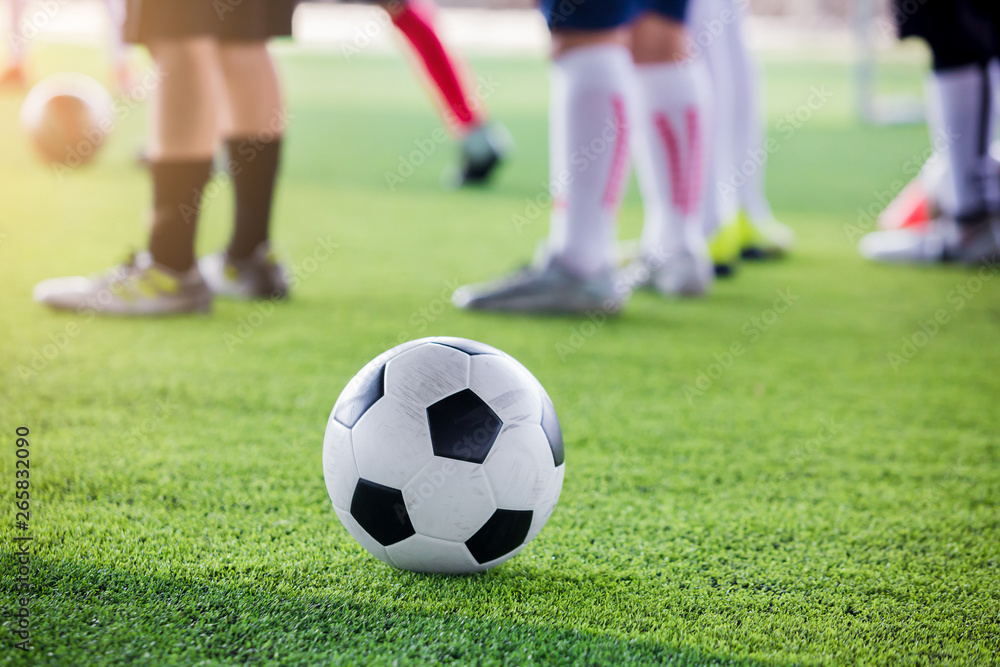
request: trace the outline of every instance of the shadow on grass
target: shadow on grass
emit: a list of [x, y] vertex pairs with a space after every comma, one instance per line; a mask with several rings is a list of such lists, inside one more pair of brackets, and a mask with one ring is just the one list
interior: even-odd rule
[[[345, 595], [312, 593], [272, 572], [233, 574], [244, 578], [240, 585], [138, 575], [95, 565], [35, 559], [33, 563], [32, 641], [36, 649], [27, 654], [15, 650], [0, 658], [0, 664], [182, 664], [263, 662], [285, 664], [588, 664], [758, 665], [762, 663], [717, 656], [693, 648], [624, 640], [608, 635], [531, 624], [531, 618], [496, 618], [485, 607], [482, 619], [456, 613], [418, 612], [350, 599]], [[425, 589], [429, 601], [438, 602], [475, 592], [511, 596], [531, 595], [522, 583], [524, 570], [458, 578], [394, 573], [398, 587]], [[9, 639], [15, 596], [12, 578], [5, 578], [0, 586], [8, 603], [1, 630]], [[1, 558], [5, 573], [13, 570], [13, 555], [6, 552]]]

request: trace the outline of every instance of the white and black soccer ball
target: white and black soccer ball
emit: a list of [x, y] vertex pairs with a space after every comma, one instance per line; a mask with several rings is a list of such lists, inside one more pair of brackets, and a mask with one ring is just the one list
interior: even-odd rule
[[337, 515], [352, 536], [368, 551], [388, 564], [407, 570], [458, 574], [484, 571], [514, 556], [539, 533], [551, 515], [561, 491], [565, 469], [561, 429], [551, 400], [535, 377], [512, 357], [488, 345], [465, 339], [440, 337], [415, 340], [390, 349], [365, 366], [347, 385], [334, 406], [324, 437], [323, 462], [326, 485]]

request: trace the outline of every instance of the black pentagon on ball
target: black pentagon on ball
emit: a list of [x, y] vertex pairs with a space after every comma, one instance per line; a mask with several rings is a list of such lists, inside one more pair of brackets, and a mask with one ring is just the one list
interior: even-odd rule
[[360, 478], [353, 496], [350, 510], [351, 514], [368, 534], [382, 545], [387, 546], [397, 543], [415, 534], [401, 491]]
[[456, 349], [462, 351], [471, 356], [484, 355], [497, 355], [499, 351], [492, 347], [479, 342], [461, 338], [453, 337], [434, 337], [433, 343]]
[[497, 414], [471, 389], [466, 389], [449, 396], [433, 404], [426, 409], [433, 451], [437, 456], [475, 463], [482, 463], [486, 458], [501, 430], [503, 423]]
[[555, 466], [558, 467], [564, 463], [564, 447], [561, 427], [552, 402], [547, 395], [543, 395], [543, 410], [541, 424], [542, 428], [545, 433], [551, 449]]
[[530, 528], [532, 517], [532, 510], [512, 510], [498, 509], [486, 523], [465, 543], [470, 552], [479, 564], [485, 563], [501, 557], [511, 552], [523, 544]]

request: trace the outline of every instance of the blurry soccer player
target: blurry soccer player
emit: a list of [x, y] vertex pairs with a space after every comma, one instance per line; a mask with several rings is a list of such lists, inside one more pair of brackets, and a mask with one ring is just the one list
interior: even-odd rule
[[[684, 22], [687, 0], [587, 0], [572, 3], [544, 0], [541, 4], [553, 37], [550, 112], [550, 185], [553, 201], [548, 242], [534, 265], [497, 282], [459, 288], [453, 297], [454, 304], [467, 309], [530, 312], [617, 312], [635, 286], [650, 287], [664, 294], [694, 296], [707, 292], [712, 281], [712, 267], [702, 225], [708, 97], [704, 76], [696, 74], [703, 64], [689, 60]], [[621, 276], [616, 274], [615, 246], [618, 210], [629, 174], [630, 133], [636, 134], [632, 144], [647, 219], [638, 260]]]
[[[125, 37], [148, 47], [161, 79], [154, 103], [148, 150], [153, 185], [152, 228], [147, 251], [102, 276], [56, 279], [41, 282], [35, 289], [35, 300], [57, 309], [99, 314], [156, 315], [208, 311], [215, 293], [238, 298], [281, 298], [287, 294], [286, 278], [270, 252], [269, 229], [271, 207], [286, 117], [277, 72], [265, 45], [268, 37], [290, 34], [294, 0], [243, 0], [216, 6], [203, 0], [128, 0]], [[234, 232], [227, 249], [195, 263], [195, 236], [203, 191], [211, 176], [214, 151], [221, 137], [225, 140], [236, 199]]]
[[705, 60], [709, 72], [714, 103], [713, 149], [708, 157], [711, 164], [705, 207], [705, 224], [717, 273], [724, 276], [731, 272], [740, 258], [753, 259], [783, 255], [790, 250], [795, 241], [794, 232], [776, 220], [765, 193], [764, 178], [766, 170], [765, 125], [761, 116], [760, 79], [757, 65], [748, 49], [743, 35], [744, 3], [733, 0], [691, 0], [689, 27], [694, 47]]
[[[7, 40], [9, 47], [9, 58], [6, 66], [0, 73], [0, 87], [22, 88], [28, 84], [25, 48], [27, 40], [22, 33], [22, 26], [30, 0], [9, 0], [9, 34]], [[128, 60], [126, 46], [122, 37], [121, 29], [124, 18], [124, 0], [105, 0], [112, 26], [110, 44], [116, 85], [120, 93], [128, 93], [132, 85], [132, 75]]]
[[924, 226], [870, 233], [862, 239], [859, 248], [862, 255], [875, 261], [928, 263], [954, 261], [972, 264], [996, 258], [1000, 252], [1000, 174], [989, 154], [997, 117], [996, 97], [1000, 92], [1000, 73], [997, 68], [1000, 55], [1000, 4], [990, 0], [930, 0], [914, 3], [897, 0], [894, 8], [902, 37], [915, 36], [923, 38], [930, 46], [933, 57], [933, 70], [928, 83], [928, 119], [933, 143], [940, 148], [939, 155], [945, 162], [947, 183], [941, 189], [949, 195], [939, 200], [940, 215]]
[[506, 130], [498, 124], [491, 124], [485, 116], [481, 101], [476, 98], [464, 76], [467, 69], [454, 54], [446, 48], [438, 34], [434, 18], [436, 8], [430, 0], [355, 0], [364, 4], [377, 4], [387, 12], [397, 30], [407, 41], [437, 96], [446, 127], [460, 139], [462, 163], [454, 179], [456, 185], [479, 185], [487, 183], [509, 149], [510, 139]]

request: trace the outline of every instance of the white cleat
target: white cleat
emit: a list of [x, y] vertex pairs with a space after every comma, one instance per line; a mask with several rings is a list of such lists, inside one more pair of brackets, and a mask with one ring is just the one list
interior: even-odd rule
[[620, 274], [620, 280], [628, 284], [634, 289], [652, 289], [665, 296], [692, 298], [704, 296], [709, 292], [714, 282], [715, 269], [711, 258], [706, 247], [700, 250], [687, 249], [659, 257], [652, 254], [644, 254], [632, 261]]
[[988, 261], [993, 261], [1000, 257], [1000, 218], [991, 216], [978, 223], [961, 225], [953, 219], [945, 217], [937, 218], [924, 227], [872, 232], [863, 237], [859, 243], [859, 253], [868, 260], [886, 263], [932, 263], [955, 262], [973, 265]]
[[199, 262], [199, 268], [210, 288], [217, 295], [241, 300], [280, 299], [287, 298], [289, 288], [285, 270], [277, 261], [268, 244], [263, 242], [248, 258], [235, 260], [228, 257], [225, 251], [218, 252], [202, 258]]

